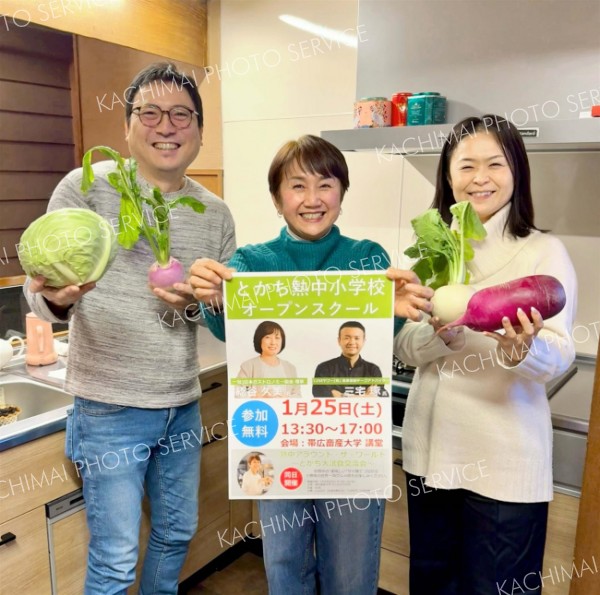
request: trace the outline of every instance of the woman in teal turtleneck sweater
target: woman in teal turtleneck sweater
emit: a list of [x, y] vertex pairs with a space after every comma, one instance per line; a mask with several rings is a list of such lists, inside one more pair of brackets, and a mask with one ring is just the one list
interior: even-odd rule
[[[274, 158], [269, 171], [269, 187], [275, 207], [287, 224], [278, 237], [268, 242], [239, 248], [228, 263], [230, 268], [210, 259], [198, 259], [191, 268], [190, 282], [199, 301], [211, 307], [203, 307], [208, 326], [215, 336], [224, 341], [224, 319], [216, 304], [222, 304], [222, 281], [231, 278], [231, 269], [243, 272], [304, 271], [382, 269], [389, 259], [384, 249], [377, 243], [367, 240], [356, 240], [343, 236], [334, 224], [339, 216], [343, 198], [349, 184], [347, 164], [341, 152], [325, 140], [308, 135], [284, 145]], [[377, 591], [380, 546], [384, 507], [381, 500], [354, 500], [351, 507], [348, 500], [297, 499], [293, 500], [259, 500], [259, 507], [263, 529], [263, 549], [270, 594], [275, 595], [313, 595], [319, 586], [321, 595], [374, 595]], [[429, 299], [433, 292], [421, 286], [413, 272], [388, 269], [387, 276], [396, 281], [395, 313], [400, 327], [406, 317], [416, 320], [420, 319], [420, 311], [430, 311]], [[280, 518], [304, 520], [286, 531], [275, 531]]]

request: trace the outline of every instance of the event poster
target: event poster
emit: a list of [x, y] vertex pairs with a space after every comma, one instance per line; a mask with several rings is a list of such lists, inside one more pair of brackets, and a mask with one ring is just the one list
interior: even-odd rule
[[334, 271], [307, 273], [237, 273], [225, 287], [229, 420], [229, 494], [231, 499], [383, 497], [392, 484], [392, 452], [391, 389], [394, 285], [383, 273]]

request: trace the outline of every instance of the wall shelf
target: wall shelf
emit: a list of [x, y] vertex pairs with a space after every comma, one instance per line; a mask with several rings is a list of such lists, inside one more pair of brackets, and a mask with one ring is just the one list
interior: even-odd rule
[[[442, 124], [440, 125], [375, 128], [321, 131], [321, 136], [343, 151], [375, 151], [380, 154], [417, 155], [426, 154], [440, 154], [445, 138], [451, 133], [453, 124]], [[537, 137], [524, 137], [526, 148], [530, 152], [587, 151], [600, 151], [600, 118], [538, 121], [519, 130], [537, 130]]]

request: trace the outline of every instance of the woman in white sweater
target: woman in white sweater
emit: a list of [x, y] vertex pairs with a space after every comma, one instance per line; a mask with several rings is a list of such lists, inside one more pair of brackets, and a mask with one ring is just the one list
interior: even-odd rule
[[450, 224], [450, 204], [468, 199], [488, 232], [484, 240], [473, 243], [475, 257], [467, 264], [471, 285], [477, 290], [524, 276], [547, 273], [562, 281], [568, 302], [561, 313], [544, 322], [536, 310], [518, 312], [521, 325], [513, 327], [506, 318], [500, 333], [476, 332], [463, 328], [440, 332], [438, 319], [407, 323], [395, 339], [395, 354], [403, 361], [418, 368], [409, 394], [403, 429], [403, 460], [407, 476], [411, 555], [410, 574], [410, 595], [488, 595], [507, 592], [540, 593], [548, 504], [553, 494], [552, 467], [552, 425], [544, 384], [567, 370], [575, 355], [571, 332], [576, 306], [577, 286], [573, 267], [564, 245], [556, 238], [538, 230], [534, 225], [528, 160], [523, 142], [515, 126], [497, 116], [470, 117], [456, 125], [442, 150], [433, 205]]
[[256, 329], [253, 340], [254, 349], [260, 355], [242, 363], [238, 374], [238, 378], [256, 378], [272, 380], [282, 378], [287, 382], [239, 386], [235, 396], [242, 397], [258, 397], [262, 398], [275, 397], [293, 397], [300, 396], [300, 387], [295, 384], [285, 383], [297, 378], [297, 372], [295, 366], [279, 357], [286, 344], [285, 332], [279, 324], [273, 321], [262, 321]]

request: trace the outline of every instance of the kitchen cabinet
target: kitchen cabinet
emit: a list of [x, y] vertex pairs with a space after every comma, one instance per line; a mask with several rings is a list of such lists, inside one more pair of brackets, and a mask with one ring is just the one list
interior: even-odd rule
[[202, 379], [203, 394], [201, 401], [203, 432], [203, 447], [201, 467], [201, 478], [198, 532], [192, 541], [186, 562], [182, 570], [181, 580], [185, 579], [224, 552], [233, 540], [233, 535], [244, 534], [244, 528], [250, 521], [252, 517], [250, 501], [228, 501], [228, 458], [227, 385], [227, 372], [218, 372], [204, 375]]
[[0, 499], [2, 503], [0, 510], [0, 524], [12, 519], [43, 505], [46, 503], [81, 487], [81, 481], [74, 466], [64, 455], [64, 445], [65, 435], [64, 431], [47, 436], [0, 453]]
[[86, 512], [84, 508], [54, 524], [48, 537], [51, 541], [54, 554], [54, 567], [53, 571], [56, 591], [59, 595], [79, 595], [83, 592], [87, 563], [87, 546], [89, 538], [86, 521]]
[[[395, 486], [393, 492], [388, 495], [382, 539], [379, 587], [397, 595], [409, 595], [409, 535], [406, 484], [406, 477], [401, 465], [402, 452], [394, 449], [393, 482]], [[546, 544], [542, 576], [545, 577], [543, 586], [545, 595], [568, 595], [571, 582], [570, 576], [582, 575], [583, 560], [573, 560], [579, 500], [576, 496], [555, 492], [554, 500], [550, 503]], [[593, 569], [593, 560], [586, 563]]]
[[45, 503], [75, 490], [81, 486], [81, 481], [74, 466], [64, 455], [64, 432], [59, 432], [0, 453], [0, 498], [2, 502], [0, 509], [0, 536], [11, 532], [16, 538], [0, 547], [0, 564], [3, 570], [0, 585], [0, 595], [13, 595], [17, 593], [51, 593], [50, 559], [48, 553], [48, 547]]
[[[186, 0], [175, 2], [167, 0], [156, 0], [150, 3], [145, 0], [131, 0], [119, 3], [89, 2], [56, 2], [40, 3], [34, 8], [34, 3], [24, 3], [20, 0], [3, 0], [2, 12], [4, 16], [2, 26], [12, 34], [20, 29], [32, 29], [28, 26], [32, 23], [90, 38], [96, 38], [112, 43], [179, 60], [194, 60], [200, 65], [207, 64], [207, 0]], [[173, 31], [177, 31], [177, 43], [173, 43]], [[52, 48], [42, 48], [42, 50], [52, 53]]]
[[[81, 488], [81, 482], [73, 465], [64, 455], [65, 432], [61, 431], [0, 453], [0, 496], [2, 503], [0, 510], [0, 534], [13, 533], [17, 539], [0, 546], [0, 562], [3, 568], [0, 595], [12, 595], [17, 592], [32, 593], [51, 593], [51, 581], [48, 533], [44, 504]], [[230, 502], [228, 498], [227, 453], [227, 373], [221, 369], [202, 375], [203, 396], [200, 400], [203, 429], [198, 531], [191, 543], [187, 559], [181, 573], [181, 580], [187, 578], [229, 548], [230, 535], [237, 534], [234, 528], [241, 533], [252, 518], [250, 501]], [[84, 508], [53, 523], [50, 532], [50, 539], [52, 544], [55, 584], [60, 595], [78, 595], [82, 592], [86, 569], [88, 534]], [[138, 572], [141, 566], [149, 532], [149, 502], [144, 500], [140, 537], [140, 558]], [[130, 591], [136, 592], [137, 584]]]
[[44, 594], [50, 593], [50, 570], [46, 534], [46, 519], [44, 506], [38, 506], [32, 510], [14, 518], [0, 525], [0, 535], [6, 540], [5, 534], [10, 533], [16, 536], [13, 540], [0, 546], [0, 565], [2, 569], [0, 584], [0, 595], [7, 595], [35, 593]]
[[386, 496], [390, 499], [386, 503], [386, 507], [382, 539], [379, 587], [397, 595], [408, 595], [409, 591], [408, 577], [409, 561], [409, 541], [406, 484], [406, 477], [402, 467], [402, 461], [401, 451], [394, 449], [393, 454], [394, 461], [393, 472], [393, 490]]
[[[215, 371], [201, 375], [201, 382], [203, 393], [200, 402], [203, 429], [198, 529], [190, 545], [187, 557], [180, 575], [180, 581], [184, 580], [224, 552], [228, 545], [225, 540], [218, 537], [230, 534], [230, 503], [228, 499], [227, 456], [227, 381], [226, 372]], [[77, 595], [82, 592], [87, 554], [87, 529], [83, 510], [71, 517], [75, 526], [71, 529], [86, 538], [77, 540], [79, 544], [77, 549], [70, 549], [69, 555], [78, 562], [62, 567], [65, 574], [59, 579], [66, 585], [73, 589], [65, 591], [64, 595]], [[129, 590], [130, 594], [137, 593], [139, 586], [139, 578], [150, 530], [150, 509], [148, 500], [144, 499], [142, 507], [142, 521], [140, 531], [140, 547], [136, 582]]]

